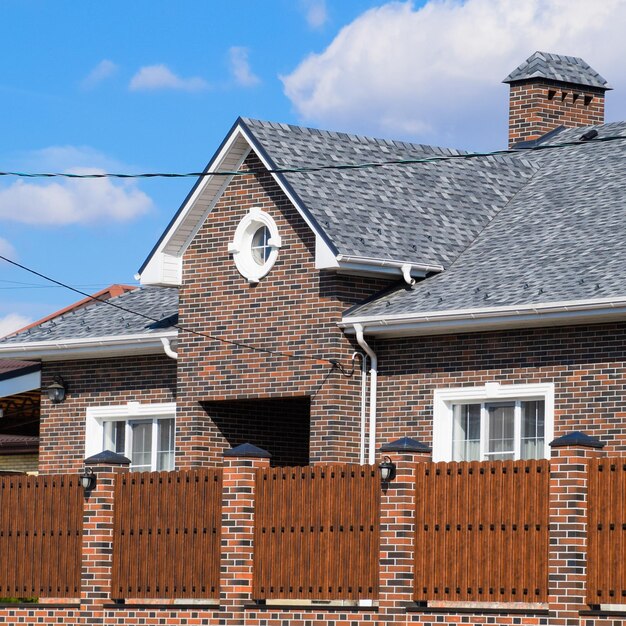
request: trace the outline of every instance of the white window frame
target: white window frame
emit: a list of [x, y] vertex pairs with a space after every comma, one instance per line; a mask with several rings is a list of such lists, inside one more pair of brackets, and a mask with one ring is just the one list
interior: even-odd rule
[[[529, 400], [544, 400], [545, 438], [544, 458], [550, 458], [550, 444], [554, 437], [554, 383], [503, 385], [497, 382], [489, 382], [482, 386], [441, 389], [435, 390], [433, 396], [433, 462], [451, 461], [453, 457], [453, 404], [483, 403], [509, 401], [516, 401], [516, 422], [520, 421], [521, 412], [518, 408], [518, 402]], [[485, 420], [481, 414], [481, 459], [483, 455]], [[517, 458], [519, 455], [519, 438], [516, 431], [515, 449]]]
[[[103, 422], [108, 421], [114, 421], [153, 420], [153, 435], [152, 439], [153, 451], [153, 463], [157, 460], [153, 448], [158, 445], [158, 440], [156, 430], [157, 419], [176, 419], [176, 403], [144, 404], [137, 402], [129, 402], [122, 405], [88, 407], [86, 411], [85, 436], [85, 459], [103, 451], [104, 431]], [[176, 441], [176, 430], [175, 431], [175, 443]], [[176, 420], [174, 423], [176, 428]]]
[[[255, 206], [243, 218], [236, 229], [233, 240], [228, 246], [228, 252], [232, 254], [236, 266], [241, 275], [251, 283], [257, 283], [271, 270], [278, 256], [278, 252], [282, 245], [282, 240], [279, 234], [277, 225], [270, 215]], [[264, 226], [269, 230], [270, 236], [268, 241], [271, 251], [267, 260], [262, 266], [254, 260], [252, 252], [252, 240], [257, 230]]]

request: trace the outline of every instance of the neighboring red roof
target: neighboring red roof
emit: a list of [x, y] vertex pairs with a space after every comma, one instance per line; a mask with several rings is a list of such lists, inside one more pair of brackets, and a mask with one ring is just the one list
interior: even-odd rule
[[6, 454], [12, 452], [37, 452], [39, 445], [39, 438], [35, 436], [0, 434], [0, 454]]
[[119, 296], [127, 292], [135, 290], [137, 286], [114, 284], [92, 295], [51, 314], [32, 323], [10, 334], [13, 335], [24, 331], [56, 318], [69, 312], [80, 309], [93, 303], [95, 297], [100, 300], [107, 300], [111, 298]]
[[0, 380], [17, 376], [28, 373], [27, 371], [22, 372], [19, 370], [26, 370], [30, 368], [34, 369], [40, 366], [39, 362], [29, 361], [23, 361], [8, 359], [0, 359]]

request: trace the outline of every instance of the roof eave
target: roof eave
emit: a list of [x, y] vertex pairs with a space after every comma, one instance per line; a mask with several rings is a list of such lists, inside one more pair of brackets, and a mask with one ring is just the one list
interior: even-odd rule
[[610, 300], [577, 301], [482, 309], [438, 311], [428, 313], [384, 316], [350, 316], [343, 319], [338, 325], [348, 334], [354, 334], [354, 324], [361, 324], [366, 335], [378, 337], [395, 337], [433, 335], [463, 333], [545, 326], [559, 326], [619, 321], [626, 320], [626, 298]]
[[119, 356], [129, 356], [164, 353], [162, 338], [177, 338], [177, 329], [155, 333], [136, 335], [95, 337], [84, 339], [77, 339], [16, 343], [0, 345], [0, 358], [35, 359], [43, 361], [60, 361], [93, 358], [109, 358]]

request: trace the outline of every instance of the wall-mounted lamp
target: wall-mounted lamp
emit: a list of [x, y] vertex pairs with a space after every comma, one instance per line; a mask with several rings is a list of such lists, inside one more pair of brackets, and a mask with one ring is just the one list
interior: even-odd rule
[[86, 467], [83, 474], [80, 477], [80, 481], [83, 488], [85, 492], [91, 491], [95, 486], [96, 480], [96, 476], [91, 468]]
[[46, 388], [47, 395], [49, 399], [53, 404], [57, 404], [61, 403], [65, 400], [67, 393], [67, 386], [63, 378], [59, 376], [55, 376], [52, 383]]
[[382, 463], [379, 466], [380, 473], [382, 482], [387, 482], [393, 479], [395, 475], [396, 466], [391, 460], [389, 456], [385, 456]]

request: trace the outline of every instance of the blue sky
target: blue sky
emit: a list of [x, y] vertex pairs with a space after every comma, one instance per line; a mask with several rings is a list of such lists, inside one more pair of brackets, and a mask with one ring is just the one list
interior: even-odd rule
[[[0, 169], [32, 171], [194, 171], [203, 168], [238, 115], [473, 149], [500, 148], [506, 144], [507, 88], [499, 81], [536, 49], [582, 56], [616, 88], [608, 95], [607, 120], [626, 119], [626, 45], [619, 31], [626, 20], [626, 0], [604, 0], [600, 5], [581, 0], [466, 0], [395, 2], [368, 0], [243, 0], [237, 2], [112, 0], [107, 3], [19, 0], [0, 0]], [[4, 179], [0, 181], [0, 253], [89, 292], [117, 282], [129, 282], [194, 181], [23, 181]], [[0, 261], [0, 334], [79, 299], [75, 294], [53, 287]]]

